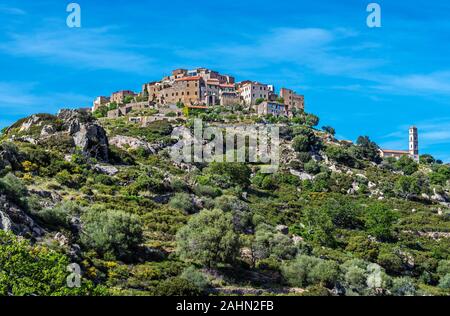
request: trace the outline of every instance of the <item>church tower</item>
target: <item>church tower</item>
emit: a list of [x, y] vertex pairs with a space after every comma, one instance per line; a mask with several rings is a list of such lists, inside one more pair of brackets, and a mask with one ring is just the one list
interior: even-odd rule
[[413, 126], [409, 128], [409, 151], [411, 158], [416, 159], [414, 160], [419, 160], [419, 154], [418, 135], [418, 131], [417, 127]]

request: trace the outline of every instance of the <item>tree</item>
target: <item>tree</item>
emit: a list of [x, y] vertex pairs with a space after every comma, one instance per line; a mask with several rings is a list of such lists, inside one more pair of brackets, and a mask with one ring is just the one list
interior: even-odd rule
[[338, 267], [335, 262], [321, 259], [304, 255], [299, 255], [296, 259], [285, 264], [282, 268], [283, 275], [290, 285], [294, 286], [303, 287], [310, 285], [316, 285], [318, 284], [332, 288], [336, 282], [338, 275]]
[[319, 117], [313, 114], [307, 114], [305, 118], [305, 122], [307, 126], [313, 127], [317, 126], [319, 123]]
[[293, 242], [291, 238], [281, 233], [276, 231], [271, 227], [263, 224], [257, 228], [255, 235], [254, 241], [252, 245], [252, 249], [253, 257], [257, 260], [266, 259], [272, 257], [277, 260], [281, 260], [290, 259], [294, 258], [297, 252], [297, 249]]
[[177, 244], [177, 252], [183, 260], [195, 262], [210, 267], [214, 266], [220, 263], [230, 263], [234, 261], [239, 251], [239, 237], [234, 230], [232, 214], [217, 210], [205, 210], [191, 217], [187, 225], [180, 229], [176, 236]]
[[176, 193], [174, 197], [172, 197], [169, 203], [169, 206], [175, 209], [181, 210], [188, 214], [193, 214], [197, 210], [190, 195], [186, 193]]
[[432, 155], [426, 154], [420, 156], [419, 160], [421, 164], [426, 164], [428, 165], [433, 164], [437, 161], [435, 159]]
[[367, 136], [360, 136], [357, 140], [357, 146], [355, 151], [356, 151], [357, 158], [362, 159], [368, 160], [376, 163], [380, 163], [382, 160], [380, 156], [379, 147], [375, 142], [371, 141], [369, 137]]
[[250, 184], [251, 169], [245, 164], [241, 163], [227, 163], [213, 162], [203, 172], [210, 175], [217, 180], [214, 184], [223, 187], [230, 187], [234, 185], [238, 185], [244, 187], [248, 187]]
[[391, 210], [383, 204], [378, 203], [371, 205], [368, 209], [366, 223], [367, 230], [370, 234], [379, 239], [384, 240], [388, 240], [392, 238], [393, 234], [393, 226], [397, 219], [397, 215]]
[[326, 208], [307, 208], [304, 213], [304, 220], [306, 227], [306, 233], [309, 238], [318, 243], [322, 245], [329, 246], [334, 246], [335, 242], [334, 234], [335, 228], [331, 216]]
[[418, 169], [418, 165], [414, 160], [407, 156], [403, 156], [398, 160], [396, 161], [394, 167], [398, 170], [402, 171], [406, 175], [411, 175], [417, 171]]
[[103, 255], [114, 255], [119, 258], [127, 257], [131, 256], [133, 252], [143, 240], [142, 231], [142, 226], [139, 217], [120, 211], [101, 211], [89, 210], [82, 219], [83, 223], [83, 233], [81, 237], [81, 241], [86, 247], [91, 248]]
[[333, 127], [329, 126], [324, 126], [323, 125], [322, 130], [328, 133], [333, 136], [336, 134], [336, 130]]
[[400, 196], [408, 199], [412, 196], [416, 196], [420, 194], [421, 192], [421, 188], [419, 184], [418, 178], [413, 176], [402, 176], [398, 178], [399, 179], [395, 182], [394, 191]]
[[298, 152], [305, 152], [309, 151], [311, 146], [310, 141], [308, 137], [304, 135], [297, 135], [293, 140], [293, 149]]
[[392, 282], [392, 286], [391, 290], [392, 294], [393, 294], [397, 296], [414, 296], [416, 293], [416, 287], [412, 278], [408, 277], [401, 277], [399, 278], [394, 278]]

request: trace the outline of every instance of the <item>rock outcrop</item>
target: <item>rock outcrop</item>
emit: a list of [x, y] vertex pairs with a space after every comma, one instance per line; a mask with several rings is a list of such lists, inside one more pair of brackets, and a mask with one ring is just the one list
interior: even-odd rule
[[167, 147], [168, 145], [164, 143], [160, 142], [159, 143], [151, 144], [145, 141], [140, 139], [127, 136], [118, 135], [110, 139], [110, 144], [122, 149], [125, 150], [132, 149], [130, 150], [144, 149], [147, 153], [152, 155], [157, 154], [161, 150]]
[[38, 225], [34, 222], [32, 218], [28, 216], [25, 212], [15, 205], [9, 201], [4, 195], [0, 195], [0, 230], [6, 231], [10, 231], [17, 235], [22, 236], [26, 236], [36, 238], [40, 237], [44, 234], [44, 230]]

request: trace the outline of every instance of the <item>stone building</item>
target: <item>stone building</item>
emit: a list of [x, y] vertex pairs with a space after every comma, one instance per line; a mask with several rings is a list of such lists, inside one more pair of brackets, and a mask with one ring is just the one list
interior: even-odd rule
[[261, 99], [268, 100], [270, 91], [268, 86], [264, 84], [257, 82], [246, 81], [242, 82], [238, 90], [241, 97], [243, 101], [245, 106], [253, 106], [256, 104], [256, 100]]
[[114, 93], [111, 95], [110, 102], [115, 102], [118, 104], [122, 104], [126, 96], [135, 96], [137, 95], [132, 91], [128, 90], [123, 90]]
[[284, 88], [283, 87], [280, 91], [280, 97], [284, 99], [284, 103], [288, 106], [288, 108], [290, 111], [295, 108], [295, 109], [304, 110], [305, 107], [304, 102], [304, 97], [305, 96], [296, 94], [296, 92], [292, 90]]
[[404, 156], [407, 156], [415, 160], [415, 161], [419, 161], [419, 148], [418, 135], [418, 131], [417, 127], [413, 126], [411, 126], [409, 130], [409, 150], [398, 150], [380, 149], [380, 154], [382, 158], [393, 158], [398, 159]]
[[264, 115], [283, 116], [288, 116], [288, 113], [287, 106], [284, 104], [276, 102], [265, 101], [255, 107], [258, 115]]

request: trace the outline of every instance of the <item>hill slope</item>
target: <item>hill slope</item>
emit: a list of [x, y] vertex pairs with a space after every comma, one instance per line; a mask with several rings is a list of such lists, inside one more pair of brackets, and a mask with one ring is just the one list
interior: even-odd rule
[[[195, 295], [209, 293], [327, 295], [448, 295], [450, 286], [450, 167], [435, 162], [432, 157], [424, 156], [419, 164], [408, 158], [381, 161], [376, 144], [362, 136], [356, 145], [336, 140], [331, 133], [315, 129], [319, 119], [312, 115], [301, 112], [293, 118], [256, 117], [245, 111], [217, 108], [198, 114], [207, 125], [237, 124], [242, 125], [279, 123], [282, 141], [280, 169], [274, 174], [262, 174], [258, 164], [220, 163], [176, 164], [170, 159], [169, 150], [174, 143], [170, 136], [175, 127], [192, 125], [193, 112], [187, 119], [159, 118], [144, 128], [126, 118], [96, 120], [86, 112], [65, 110], [56, 115], [39, 114], [21, 120], [4, 131], [0, 148], [0, 228], [9, 233], [0, 233], [0, 268], [0, 289], [0, 294], [64, 294], [64, 278], [59, 277], [56, 286], [44, 290], [39, 279], [31, 279], [31, 287], [23, 283], [16, 266], [25, 262], [10, 262], [11, 241], [26, 253], [41, 249], [54, 255], [50, 260], [44, 256], [25, 259], [50, 267], [52, 259], [79, 264], [83, 275], [81, 294]], [[1, 276], [18, 274], [14, 285]], [[48, 275], [61, 274], [65, 271], [49, 268]], [[27, 238], [28, 242], [19, 241], [10, 233]]]

